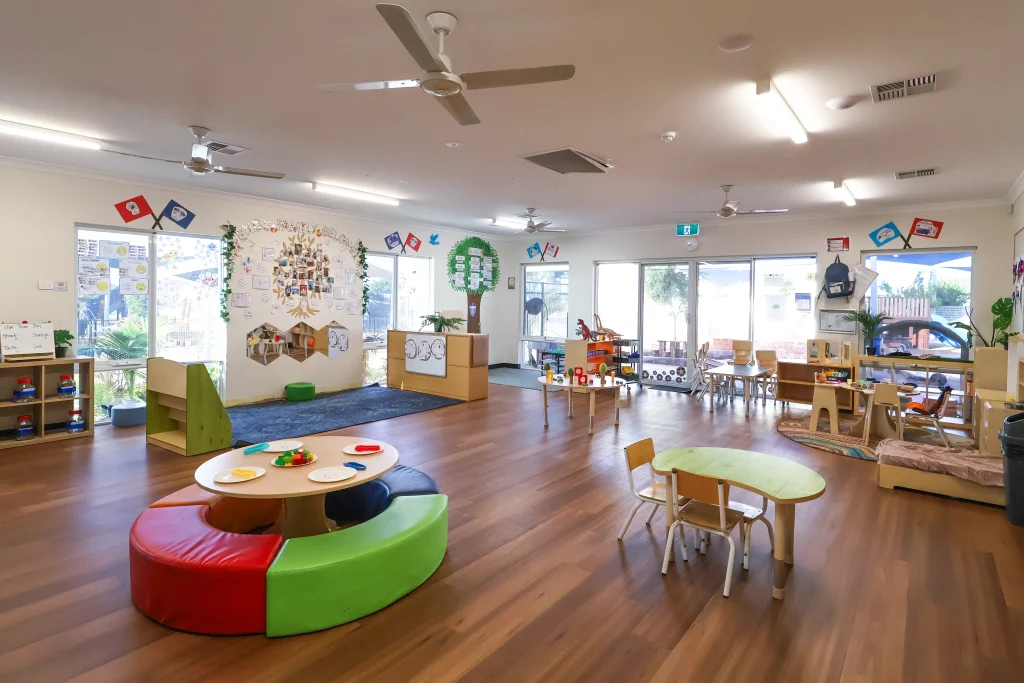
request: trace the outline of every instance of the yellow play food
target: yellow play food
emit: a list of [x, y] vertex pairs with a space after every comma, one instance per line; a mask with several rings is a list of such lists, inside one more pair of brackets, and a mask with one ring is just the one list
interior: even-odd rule
[[243, 478], [247, 479], [256, 476], [257, 472], [251, 469], [239, 468], [235, 468], [230, 471], [233, 477], [239, 478]]

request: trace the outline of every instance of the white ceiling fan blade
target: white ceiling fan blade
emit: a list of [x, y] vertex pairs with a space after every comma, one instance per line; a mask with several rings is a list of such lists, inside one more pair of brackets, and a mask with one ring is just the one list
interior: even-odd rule
[[125, 156], [148, 160], [152, 160], [170, 163], [179, 164], [185, 163], [183, 161], [166, 159], [153, 157], [107, 149], [103, 149], [103, 151], [120, 155]]
[[423, 70], [429, 72], [447, 71], [448, 70], [419, 28], [410, 13], [403, 7], [399, 5], [381, 3], [376, 5], [377, 10], [409, 53]]
[[569, 80], [575, 75], [575, 65], [559, 65], [535, 68], [513, 69], [466, 73], [460, 76], [468, 89], [478, 89], [515, 86]]
[[734, 211], [738, 209], [739, 203], [737, 200], [730, 200], [725, 203], [724, 206], [730, 206]]
[[319, 85], [315, 87], [322, 92], [345, 92], [353, 90], [376, 90], [406, 88], [413, 88], [419, 85], [418, 79], [406, 79], [404, 80], [378, 81], [371, 82], [349, 83], [342, 83]]
[[285, 174], [230, 167], [217, 166], [213, 170], [219, 173], [273, 179], [281, 179]]
[[540, 221], [542, 222], [535, 223], [535, 228], [539, 229], [543, 229], [551, 225], [553, 223], [550, 221]]
[[755, 209], [753, 210], [736, 211], [736, 215], [744, 215], [767, 214], [786, 213], [790, 209]]
[[462, 125], [468, 125], [479, 124], [480, 120], [477, 116], [461, 93], [460, 94], [434, 98]]
[[565, 229], [549, 228], [538, 228], [538, 232], [553, 233], [560, 233], [565, 232]]

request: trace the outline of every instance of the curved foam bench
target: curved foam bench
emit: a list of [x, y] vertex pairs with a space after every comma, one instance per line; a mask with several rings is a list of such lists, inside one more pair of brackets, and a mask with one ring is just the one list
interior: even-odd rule
[[409, 496], [439, 494], [439, 489], [435, 481], [428, 475], [414, 468], [399, 464], [382, 477], [351, 488], [329, 493], [325, 496], [325, 515], [339, 525], [365, 522], [377, 516], [387, 509], [394, 499], [401, 496]]
[[209, 522], [211, 526], [222, 531], [243, 534], [258, 528], [273, 525], [281, 515], [283, 508], [283, 499], [248, 499], [228, 497], [209, 492], [194, 484], [168, 495], [151, 504], [149, 508], [154, 508], [196, 505], [206, 505], [210, 507]]
[[235, 635], [260, 633], [265, 630], [267, 571], [283, 545], [280, 535], [245, 535], [221, 531], [210, 524], [211, 507], [206, 505], [150, 507], [137, 518], [130, 532], [130, 578], [132, 599], [139, 610], [157, 622], [180, 630], [211, 635]]
[[426, 581], [442, 562], [447, 546], [448, 516], [447, 495], [432, 494], [396, 497], [384, 512], [362, 524], [327, 534], [287, 540], [266, 574], [266, 631], [268, 636], [283, 636], [316, 631], [353, 621], [383, 608], [409, 593]]

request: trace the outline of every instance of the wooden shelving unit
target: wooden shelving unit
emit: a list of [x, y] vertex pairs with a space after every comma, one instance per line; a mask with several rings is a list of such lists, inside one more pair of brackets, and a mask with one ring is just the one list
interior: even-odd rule
[[565, 347], [565, 368], [583, 367], [586, 374], [596, 374], [602, 362], [610, 367], [614, 368], [613, 357], [615, 353], [614, 343], [610, 340], [603, 341], [566, 340]]
[[150, 358], [147, 363], [147, 413], [146, 434], [147, 442], [185, 456], [196, 455], [231, 446], [232, 425], [204, 363], [184, 364], [160, 358]]
[[[616, 371], [616, 377], [623, 379], [627, 384], [627, 392], [629, 389], [628, 384], [636, 383], [642, 389], [639, 365], [641, 360], [639, 340], [631, 339], [612, 339], [613, 349], [612, 363], [608, 365]], [[622, 373], [622, 367], [630, 367], [632, 371], [628, 376]], [[633, 357], [634, 352], [637, 356]]]
[[[974, 383], [974, 363], [970, 361], [962, 361], [951, 359], [923, 359], [915, 357], [899, 357], [858, 355], [855, 360], [857, 367], [857, 379], [864, 379], [869, 375], [864, 370], [871, 370], [870, 375], [879, 381], [892, 382], [897, 378], [897, 372], [924, 374], [924, 382], [916, 382], [923, 393], [912, 399], [926, 405], [926, 400], [937, 398], [941, 391], [941, 387], [932, 381], [932, 375], [939, 372], [949, 375], [961, 375], [961, 389], [952, 391], [952, 395], [960, 409], [962, 415], [941, 417], [942, 426], [974, 433], [975, 427], [973, 416], [973, 400], [966, 388]], [[907, 420], [908, 424], [926, 426], [930, 423], [910, 415]]]
[[[779, 361], [777, 367], [778, 393], [777, 397], [780, 401], [811, 405], [813, 398], [813, 388], [815, 384], [815, 374], [821, 372], [847, 371], [851, 379], [855, 377], [853, 365], [815, 364], [810, 364], [802, 362]], [[854, 410], [855, 404], [854, 392], [847, 389], [835, 388], [837, 405], [840, 410]]]
[[[94, 374], [93, 369], [93, 359], [72, 357], [30, 361], [0, 362], [0, 397], [7, 399], [0, 402], [0, 450], [66, 439], [92, 437], [94, 433], [94, 419], [92, 402]], [[30, 377], [36, 389], [36, 400], [29, 402], [17, 402], [10, 400], [18, 378]], [[18, 415], [31, 414], [36, 435], [33, 439], [14, 440], [13, 435]], [[56, 395], [60, 374], [75, 374], [78, 393], [73, 397], [61, 397]], [[68, 412], [79, 408], [86, 423], [86, 429], [76, 433], [67, 433]]]

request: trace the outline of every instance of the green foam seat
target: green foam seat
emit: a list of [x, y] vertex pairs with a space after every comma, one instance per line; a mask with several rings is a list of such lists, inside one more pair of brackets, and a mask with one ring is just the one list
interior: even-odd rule
[[353, 621], [388, 606], [421, 585], [436, 571], [446, 552], [448, 528], [448, 497], [441, 494], [397, 497], [384, 512], [362, 524], [327, 534], [287, 540], [267, 573], [267, 605], [266, 634], [271, 637], [313, 632]]
[[296, 382], [285, 385], [285, 397], [287, 401], [307, 401], [315, 398], [315, 384], [307, 382]]

